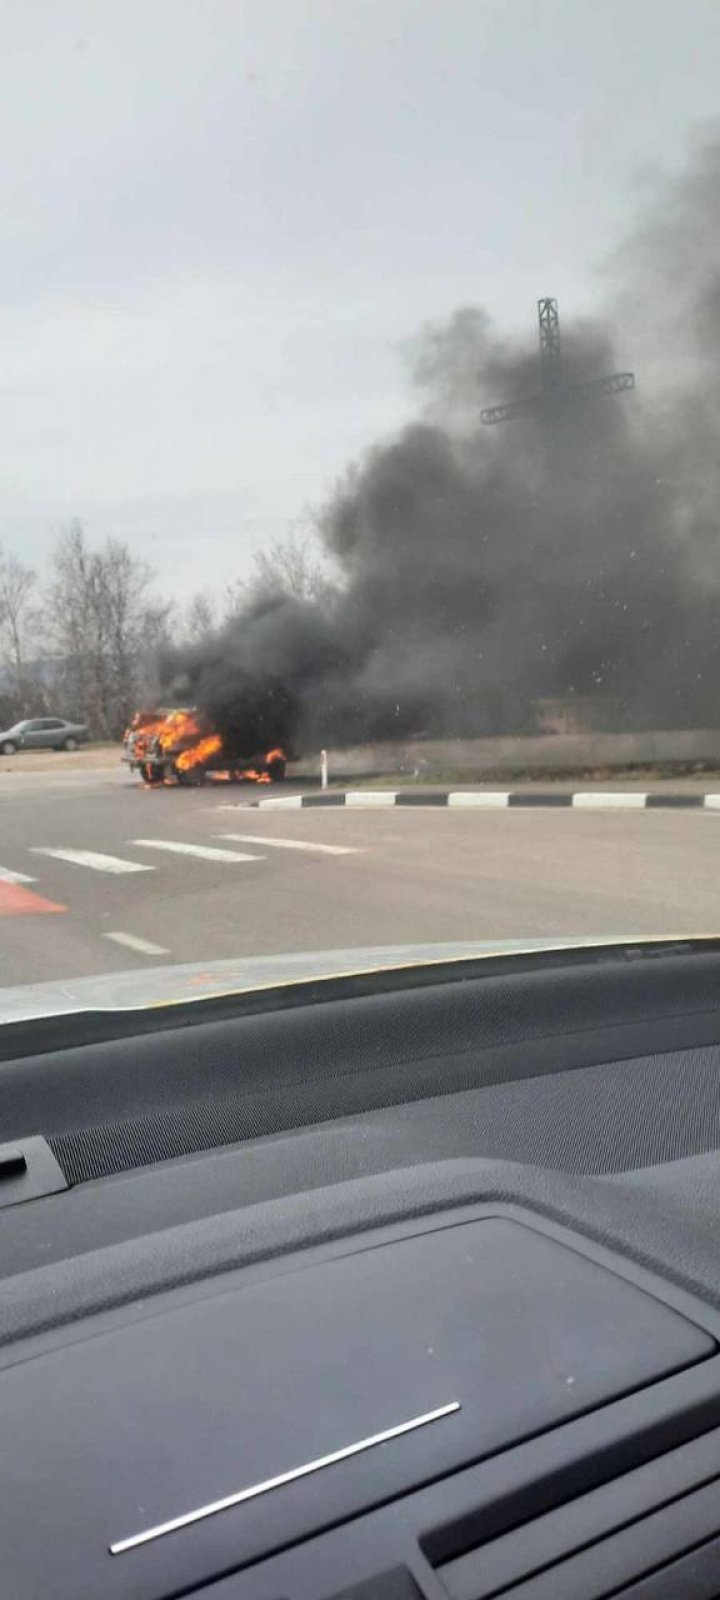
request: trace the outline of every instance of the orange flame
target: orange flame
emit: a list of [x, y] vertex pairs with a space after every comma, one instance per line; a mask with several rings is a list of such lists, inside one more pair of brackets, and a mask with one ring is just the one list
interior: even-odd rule
[[[137, 712], [130, 726], [134, 734], [134, 755], [142, 761], [148, 755], [152, 761], [151, 746], [169, 758], [175, 772], [183, 773], [208, 764], [224, 750], [222, 736], [207, 731], [207, 722], [203, 723], [192, 710], [173, 710], [159, 719], [155, 713]], [[287, 760], [283, 748], [277, 747], [267, 752], [260, 768], [239, 769], [231, 767], [221, 771], [209, 771], [208, 776], [214, 781], [248, 781], [267, 785], [273, 781], [267, 767]], [[159, 782], [173, 782], [172, 772], [166, 772]]]
[[165, 718], [154, 712], [138, 711], [133, 717], [124, 735], [125, 745], [132, 738], [132, 752], [134, 760], [142, 760], [146, 756], [151, 740], [159, 734], [164, 725]]
[[254, 769], [246, 769], [242, 770], [233, 770], [233, 776], [236, 781], [244, 780], [262, 784], [266, 784], [271, 781], [268, 774]]
[[157, 736], [160, 745], [163, 751], [167, 751], [174, 747], [179, 741], [196, 737], [202, 738], [202, 732], [192, 712], [176, 711], [167, 716], [160, 725]]
[[197, 743], [181, 753], [176, 759], [175, 764], [179, 771], [187, 771], [208, 761], [222, 749], [222, 740], [219, 735], [211, 735], [201, 739]]

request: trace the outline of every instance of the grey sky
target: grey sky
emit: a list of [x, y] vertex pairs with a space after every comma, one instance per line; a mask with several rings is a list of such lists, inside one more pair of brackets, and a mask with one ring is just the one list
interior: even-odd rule
[[155, 565], [167, 564], [174, 593], [224, 584], [246, 566], [252, 548], [288, 528], [325, 495], [347, 460], [412, 413], [398, 347], [426, 320], [444, 317], [459, 304], [482, 303], [507, 327], [531, 326], [536, 295], [553, 292], [569, 310], [591, 306], [604, 253], [642, 205], [644, 172], [680, 163], [693, 133], [720, 110], [720, 16], [716, 0], [336, 0], [2, 0], [0, 224], [0, 544], [41, 563], [61, 522], [79, 515], [93, 538], [122, 534]]

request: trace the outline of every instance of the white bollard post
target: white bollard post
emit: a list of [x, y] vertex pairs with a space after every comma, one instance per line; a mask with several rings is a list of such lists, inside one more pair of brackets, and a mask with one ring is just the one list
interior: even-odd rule
[[321, 787], [323, 790], [327, 789], [328, 783], [328, 761], [327, 752], [324, 748], [321, 752]]

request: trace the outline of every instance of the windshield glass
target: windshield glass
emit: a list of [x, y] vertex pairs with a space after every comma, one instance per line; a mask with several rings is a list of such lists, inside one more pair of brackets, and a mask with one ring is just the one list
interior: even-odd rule
[[0, 522], [0, 989], [80, 980], [168, 970], [193, 963], [200, 989], [216, 963], [312, 954], [331, 971], [377, 946], [406, 961], [418, 949], [719, 933], [716, 857], [720, 824], [720, 372], [720, 31], [715, 0], [663, 6], [580, 0], [131, 0], [26, 0], [5, 8], [3, 36], [2, 395]]

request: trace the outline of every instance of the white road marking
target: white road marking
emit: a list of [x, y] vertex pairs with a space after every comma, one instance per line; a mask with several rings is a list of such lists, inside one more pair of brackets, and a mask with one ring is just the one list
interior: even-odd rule
[[360, 852], [356, 847], [323, 844], [310, 841], [235, 833], [228, 833], [217, 836], [224, 839], [296, 851], [327, 854], [334, 856]]
[[249, 802], [265, 809], [299, 809], [302, 805], [302, 796], [284, 796], [275, 798], [262, 799], [257, 802]]
[[155, 870], [146, 864], [132, 862], [113, 856], [85, 850], [38, 847], [31, 847], [31, 853], [37, 853], [102, 872], [113, 874], [121, 874], [142, 872]]
[[720, 794], [712, 793], [706, 793], [704, 797], [704, 807], [708, 809], [720, 809]]
[[136, 936], [118, 931], [119, 932], [105, 932], [101, 936], [137, 952], [150, 956], [163, 956], [171, 954], [168, 949]]
[[374, 809], [376, 808], [391, 807], [395, 805], [396, 793], [383, 790], [373, 790], [347, 791], [345, 799], [345, 807]]
[[643, 793], [627, 792], [611, 792], [590, 791], [573, 793], [572, 798], [572, 804], [573, 808], [590, 809], [645, 809], [647, 795]]
[[0, 882], [12, 884], [31, 884], [37, 882], [36, 878], [6, 868], [0, 867]]
[[155, 839], [135, 839], [129, 842], [136, 846], [145, 847], [217, 862], [246, 862], [265, 859], [261, 856], [248, 854], [222, 848], [178, 841]]
[[259, 804], [270, 806], [274, 804], [280, 806], [289, 804], [295, 806], [301, 801], [302, 796], [294, 794], [283, 794], [283, 795], [263, 799], [249, 798], [238, 801], [231, 801], [219, 802], [205, 809], [228, 811], [244, 811], [248, 809], [256, 809]]
[[447, 799], [447, 807], [461, 809], [494, 809], [507, 807], [509, 803], [509, 792], [477, 791], [458, 791], [449, 793]]

